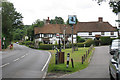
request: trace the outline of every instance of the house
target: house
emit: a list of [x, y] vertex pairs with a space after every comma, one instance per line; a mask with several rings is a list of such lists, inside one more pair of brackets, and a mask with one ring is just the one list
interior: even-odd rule
[[[92, 22], [79, 22], [75, 25], [74, 26], [73, 39], [73, 43], [74, 43], [78, 42], [76, 41], [76, 37], [79, 36], [83, 38], [91, 38], [93, 39], [97, 37], [104, 36], [108, 36], [112, 38], [116, 38], [118, 37], [118, 33], [116, 28], [115, 28], [110, 24], [108, 23], [110, 22], [104, 22], [102, 17], [100, 17], [99, 16], [98, 21]], [[49, 19], [48, 17], [47, 23], [42, 27], [36, 27], [34, 28], [35, 42], [41, 42], [49, 44], [54, 44], [59, 43], [59, 38], [62, 44], [64, 39], [64, 33], [65, 35], [65, 41], [68, 42], [72, 42], [72, 37], [71, 35], [72, 31], [72, 27], [68, 26], [70, 25], [58, 24], [49, 24]]]
[[[64, 33], [65, 35], [65, 41], [72, 42], [72, 34], [71, 36], [72, 30], [71, 32], [72, 29], [73, 28], [68, 25], [60, 24], [46, 24], [42, 27], [35, 27], [34, 30], [35, 38], [35, 42], [41, 42], [45, 43], [49, 44], [47, 43], [52, 44], [56, 44], [57, 43], [58, 45], [59, 42], [59, 38], [61, 42], [62, 43], [64, 39]], [[76, 43], [76, 36], [77, 34], [74, 30], [74, 32], [73, 39], [74, 37], [73, 42], [74, 43]]]
[[83, 38], [92, 38], [93, 39], [98, 36], [100, 37], [101, 36], [108, 36], [112, 38], [117, 38], [118, 37], [118, 33], [117, 28], [115, 28], [108, 22], [104, 22], [102, 17], [100, 17], [99, 16], [98, 21], [92, 22], [78, 22], [76, 26], [75, 25], [76, 29], [75, 29], [77, 32], [77, 36], [81, 36]]

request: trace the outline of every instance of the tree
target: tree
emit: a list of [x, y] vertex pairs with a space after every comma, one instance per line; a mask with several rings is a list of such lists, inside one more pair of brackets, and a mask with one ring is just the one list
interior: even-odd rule
[[51, 19], [50, 22], [50, 24], [64, 24], [64, 19], [63, 21], [62, 17], [57, 17], [56, 15], [55, 19]]
[[14, 7], [13, 3], [7, 2], [2, 2], [2, 36], [5, 37], [6, 37], [6, 43], [5, 41], [7, 47], [13, 39], [13, 33], [15, 30], [15, 29], [19, 28], [23, 28], [22, 18], [23, 18], [21, 14], [17, 12], [15, 8]]
[[29, 40], [33, 41], [34, 39], [34, 26], [33, 25], [31, 26], [27, 29], [27, 35], [29, 38]]
[[44, 24], [44, 22], [39, 19], [38, 18], [35, 22], [34, 21], [32, 25], [35, 27], [42, 27]]
[[[110, 6], [113, 10], [112, 11], [117, 14], [120, 12], [120, 1], [118, 0], [110, 0], [109, 3]], [[97, 0], [97, 4], [98, 3], [99, 5], [104, 1], [106, 0]], [[96, 1], [96, 0], [95, 0], [95, 1]]]
[[109, 1], [110, 7], [112, 7], [113, 10], [112, 11], [117, 14], [120, 12], [120, 1], [116, 2], [117, 1], [111, 1], [110, 3]]

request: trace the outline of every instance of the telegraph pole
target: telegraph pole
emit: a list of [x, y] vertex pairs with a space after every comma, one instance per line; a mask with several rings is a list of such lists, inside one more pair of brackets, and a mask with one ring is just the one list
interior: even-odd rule
[[65, 29], [64, 31], [64, 50], [65, 48]]
[[72, 26], [72, 54], [73, 52], [73, 24]]

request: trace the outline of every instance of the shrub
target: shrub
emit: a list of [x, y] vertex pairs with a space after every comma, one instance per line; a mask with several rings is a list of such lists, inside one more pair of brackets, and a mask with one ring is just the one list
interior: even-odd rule
[[78, 43], [83, 42], [85, 42], [85, 39], [80, 37], [81, 36], [77, 36], [77, 41]]
[[93, 43], [94, 45], [94, 40], [91, 39], [87, 39], [89, 40], [85, 40], [87, 41], [83, 43], [86, 44], [87, 47], [90, 47]]
[[39, 47], [39, 49], [46, 50], [52, 50], [54, 46], [58, 47], [58, 45], [52, 44], [40, 44]]
[[101, 45], [110, 45], [111, 41], [111, 38], [109, 37], [100, 37], [101, 43]]
[[[55, 45], [58, 49], [59, 47], [59, 45], [57, 44], [39, 44], [39, 49], [46, 50], [52, 50]], [[87, 41], [82, 43], [73, 44], [74, 46], [83, 47], [84, 47], [84, 45], [85, 43], [87, 48], [88, 47], [92, 45], [90, 44], [94, 44], [94, 40], [90, 39], [87, 39], [89, 40], [85, 40]], [[72, 44], [71, 43], [67, 45], [66, 44], [66, 48], [72, 48]], [[61, 44], [61, 46], [62, 46], [62, 45]]]

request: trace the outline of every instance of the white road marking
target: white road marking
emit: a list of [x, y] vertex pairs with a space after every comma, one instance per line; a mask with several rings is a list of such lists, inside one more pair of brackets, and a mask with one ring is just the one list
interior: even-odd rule
[[14, 62], [18, 61], [20, 58], [18, 58], [14, 60]]
[[26, 56], [28, 55], [27, 53]]
[[23, 55], [23, 56], [20, 57], [23, 58], [27, 55]]
[[0, 65], [1, 68], [6, 66], [11, 63], [7, 63], [5, 64], [1, 66]]
[[48, 63], [51, 57], [51, 56], [50, 52], [48, 52], [50, 55], [46, 63], [42, 69], [41, 71], [45, 71], [44, 70]]

